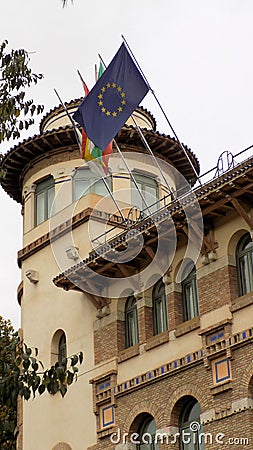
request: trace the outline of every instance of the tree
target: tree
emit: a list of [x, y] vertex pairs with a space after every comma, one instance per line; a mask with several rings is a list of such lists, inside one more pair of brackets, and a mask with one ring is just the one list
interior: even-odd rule
[[1, 450], [15, 450], [17, 414], [16, 416], [18, 396], [28, 400], [37, 393], [41, 395], [45, 392], [54, 395], [59, 392], [63, 398], [67, 392], [68, 388], [77, 378], [78, 369], [77, 364], [82, 364], [83, 360], [83, 353], [76, 354], [62, 360], [61, 365], [58, 362], [50, 368], [45, 371], [42, 364], [37, 358], [38, 354], [38, 349], [29, 348], [26, 344], [20, 341], [17, 332], [15, 332], [9, 320], [4, 320], [0, 315], [0, 446]]
[[37, 83], [42, 77], [42, 74], [34, 74], [29, 66], [30, 60], [28, 52], [23, 49], [15, 50], [12, 49], [9, 53], [6, 50], [8, 43], [7, 39], [0, 44], [0, 143], [4, 140], [15, 139], [20, 137], [20, 131], [27, 128], [34, 123], [34, 115], [43, 112], [43, 105], [35, 105], [32, 99], [27, 99], [26, 92], [27, 87]]

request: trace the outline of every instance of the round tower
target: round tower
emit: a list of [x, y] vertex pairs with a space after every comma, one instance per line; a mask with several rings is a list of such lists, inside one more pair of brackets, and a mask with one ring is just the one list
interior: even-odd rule
[[[180, 185], [180, 176], [192, 186], [196, 180], [195, 172], [199, 173], [199, 164], [191, 150], [185, 147], [186, 155], [176, 140], [156, 131], [156, 122], [152, 115], [139, 106], [133, 115], [155, 157], [159, 158], [163, 176], [149, 154], [131, 118], [119, 132], [115, 139], [127, 161], [127, 167], [120, 157], [114, 144], [109, 161], [109, 172], [105, 178], [112, 196], [97, 171], [82, 159], [73, 128], [62, 106], [52, 109], [42, 120], [39, 134], [23, 141], [10, 150], [4, 157], [0, 166], [6, 175], [1, 181], [3, 189], [23, 207], [23, 247], [18, 254], [18, 263], [22, 273], [22, 281], [18, 289], [18, 299], [21, 309], [21, 325], [24, 341], [29, 346], [39, 348], [39, 357], [46, 369], [66, 355], [71, 355], [83, 351], [84, 361], [80, 369], [77, 383], [72, 384], [64, 400], [59, 394], [54, 396], [45, 394], [22, 404], [22, 424], [20, 447], [26, 450], [64, 449], [81, 450], [89, 448], [94, 449], [98, 439], [102, 439], [115, 423], [113, 389], [119, 369], [119, 353], [125, 344], [120, 342], [123, 319], [122, 307], [112, 299], [124, 298], [132, 292], [138, 294], [140, 290], [136, 277], [125, 287], [123, 279], [138, 275], [138, 266], [152, 259], [156, 249], [150, 242], [146, 256], [140, 253], [133, 256], [137, 262], [131, 266], [130, 259], [115, 261], [113, 254], [118, 253], [124, 254], [124, 245], [122, 235], [139, 233], [142, 226], [148, 230], [148, 220], [176, 198]], [[103, 342], [102, 322], [110, 328], [111, 342]], [[73, 113], [81, 100], [73, 100], [67, 104], [69, 114]], [[87, 274], [84, 264], [91, 263], [95, 276]], [[137, 190], [128, 168], [133, 175], [141, 194]], [[96, 260], [95, 255], [101, 258], [102, 253], [107, 255], [103, 260]], [[103, 281], [106, 275], [109, 281]]]

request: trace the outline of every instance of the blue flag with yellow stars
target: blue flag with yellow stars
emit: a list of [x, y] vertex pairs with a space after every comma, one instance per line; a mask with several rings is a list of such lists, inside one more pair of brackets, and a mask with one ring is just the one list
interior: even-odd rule
[[147, 93], [149, 88], [130, 55], [124, 43], [121, 46], [109, 65], [90, 92], [84, 99], [74, 114], [73, 117], [82, 127], [90, 140], [98, 147], [102, 150], [104, 150], [124, 124], [129, 117]]

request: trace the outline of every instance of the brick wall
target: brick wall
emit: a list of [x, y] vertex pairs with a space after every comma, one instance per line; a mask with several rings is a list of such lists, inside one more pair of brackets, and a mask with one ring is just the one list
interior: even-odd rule
[[[233, 351], [232, 370], [233, 377], [227, 388], [214, 395], [212, 389], [213, 383], [211, 370], [203, 366], [203, 361], [199, 361], [188, 368], [183, 368], [163, 378], [149, 383], [122, 395], [116, 396], [116, 424], [112, 432], [116, 432], [119, 427], [121, 433], [138, 432], [138, 414], [149, 413], [155, 418], [158, 430], [174, 426], [173, 430], [177, 430], [180, 413], [189, 396], [193, 397], [199, 402], [204, 419], [204, 433], [212, 433], [212, 443], [210, 439], [205, 445], [205, 450], [217, 450], [221, 448], [227, 449], [242, 450], [246, 448], [253, 448], [253, 411], [247, 407], [248, 396], [252, 395], [253, 357], [252, 343], [247, 343]], [[89, 448], [89, 450], [129, 449], [132, 447], [123, 447], [112, 446], [109, 436], [98, 440], [97, 444]], [[179, 449], [178, 444], [172, 444], [170, 439], [169, 444], [159, 444], [159, 450], [167, 449], [172, 450]], [[228, 441], [232, 438], [236, 438], [234, 445]], [[248, 439], [248, 445], [238, 439]], [[218, 440], [224, 440], [222, 446]], [[206, 420], [209, 413], [210, 421]], [[216, 443], [216, 434], [219, 438]], [[224, 437], [218, 434], [223, 433]]]
[[108, 359], [115, 357], [119, 352], [125, 348], [125, 321], [116, 320], [109, 324], [94, 331], [94, 354], [95, 364], [97, 364]]
[[236, 267], [232, 266], [226, 266], [199, 279], [198, 280], [198, 291], [200, 311], [200, 315], [207, 313], [223, 306], [226, 304], [230, 304], [232, 300], [238, 296], [237, 279], [236, 271]]
[[167, 295], [168, 311], [168, 326], [169, 330], [174, 330], [177, 326], [178, 325], [183, 322], [183, 309], [182, 298], [182, 294], [176, 291], [172, 292]]
[[149, 338], [153, 336], [153, 325], [152, 308], [147, 306], [142, 306], [144, 307], [138, 308], [138, 315], [139, 335], [139, 342], [141, 343], [145, 343]]

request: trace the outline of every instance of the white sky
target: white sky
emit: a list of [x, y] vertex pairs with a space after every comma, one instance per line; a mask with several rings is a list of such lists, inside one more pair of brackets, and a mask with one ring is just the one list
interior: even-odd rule
[[[76, 0], [65, 9], [61, 8], [61, 0], [3, 0], [1, 4], [0, 25], [0, 42], [6, 38], [9, 42], [9, 48], [24, 48], [31, 53], [33, 71], [44, 73], [44, 78], [31, 93], [36, 102], [45, 104], [45, 112], [59, 103], [52, 88], [57, 89], [64, 101], [80, 97], [83, 91], [75, 69], [80, 70], [90, 88], [94, 82], [94, 66], [98, 61], [98, 52], [108, 64], [122, 43], [121, 34], [125, 36], [151, 85], [167, 114], [181, 141], [188, 145], [200, 159], [201, 173], [216, 165], [218, 156], [226, 149], [235, 154], [253, 143], [252, 121], [253, 95], [252, 83], [253, 77], [253, 0], [130, 0], [126, 1], [118, 0]], [[21, 208], [0, 189], [0, 196], [2, 211], [0, 225], [1, 246], [0, 259], [1, 266], [0, 277], [1, 296], [0, 301], [0, 315], [12, 320], [17, 329], [19, 325], [19, 309], [16, 298], [16, 289], [21, 277], [16, 262], [16, 253], [22, 246], [21, 236], [22, 232]], [[151, 111], [157, 120], [158, 130], [167, 134], [171, 133], [152, 96], [148, 94], [142, 105]], [[25, 138], [38, 132], [39, 119], [36, 126], [22, 137]], [[11, 147], [7, 142], [0, 146], [0, 151], [5, 152]]]

